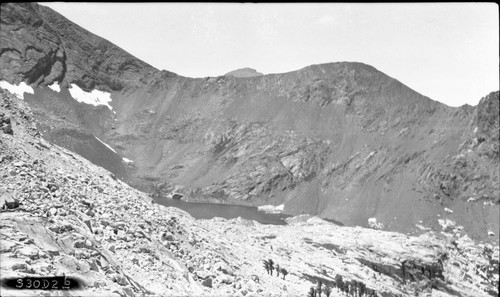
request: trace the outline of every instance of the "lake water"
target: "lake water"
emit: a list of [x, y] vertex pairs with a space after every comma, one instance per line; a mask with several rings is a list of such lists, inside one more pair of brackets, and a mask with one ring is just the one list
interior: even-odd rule
[[290, 217], [290, 215], [278, 214], [272, 214], [259, 211], [256, 207], [221, 204], [211, 203], [189, 202], [181, 200], [165, 198], [154, 198], [156, 203], [169, 207], [176, 207], [185, 211], [196, 219], [211, 219], [215, 217], [221, 217], [227, 219], [231, 219], [240, 217], [249, 220], [254, 220], [262, 224], [286, 225], [285, 218]]

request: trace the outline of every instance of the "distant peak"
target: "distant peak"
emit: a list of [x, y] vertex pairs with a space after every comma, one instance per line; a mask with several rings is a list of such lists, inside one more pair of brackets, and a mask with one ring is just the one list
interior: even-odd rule
[[261, 76], [264, 74], [259, 72], [258, 73], [255, 69], [249, 68], [243, 68], [235, 70], [234, 70], [225, 74], [225, 76], [244, 77], [250, 77]]

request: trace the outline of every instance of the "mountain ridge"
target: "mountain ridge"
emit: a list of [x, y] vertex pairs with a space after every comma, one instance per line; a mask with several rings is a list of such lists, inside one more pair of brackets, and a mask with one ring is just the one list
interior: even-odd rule
[[[42, 25], [46, 25], [57, 34], [57, 38], [62, 41], [60, 33], [67, 38], [73, 36], [79, 36], [78, 38], [82, 40], [91, 40], [96, 39], [98, 44], [104, 44], [104, 47], [110, 46], [118, 50], [112, 52], [124, 52], [125, 56], [137, 61], [145, 68], [153, 70], [154, 72], [165, 73], [169, 75], [180, 76], [172, 72], [165, 70], [160, 70], [139, 59], [135, 58], [129, 53], [105, 39], [95, 35], [78, 25], [73, 23], [50, 8], [45, 6], [34, 3], [26, 3], [21, 6], [37, 14], [33, 16], [38, 18], [34, 25]], [[371, 67], [376, 70], [373, 66], [358, 62], [330, 62], [305, 66], [299, 69], [287, 72], [265, 75], [271, 75], [291, 73], [307, 70], [314, 67], [332, 65], [336, 63], [345, 63], [362, 64]], [[75, 80], [73, 76], [86, 76], [84, 74], [70, 76], [67, 80], [66, 87], [72, 82], [74, 82], [85, 90], [90, 90], [89, 82]], [[9, 77], [11, 71], [7, 72], [3, 71], [2, 76], [11, 82], [16, 83], [20, 82], [19, 78], [15, 78]], [[27, 71], [24, 79], [36, 85], [42, 83], [37, 81], [39, 77], [30, 78]], [[57, 27], [63, 27], [70, 32], [67, 32], [54, 30], [51, 26], [51, 24]], [[4, 15], [10, 16], [9, 5], [5, 4], [3, 8], [5, 12]], [[109, 85], [102, 85], [104, 92], [113, 89], [113, 84]], [[41, 85], [48, 85], [58, 80], [49, 80]], [[13, 19], [10, 23], [4, 22], [4, 25], [10, 25], [18, 20]], [[6, 47], [3, 47], [2, 54], [10, 49]], [[94, 51], [94, 54], [101, 53], [98, 51]], [[119, 67], [124, 67], [127, 65], [122, 65]], [[4, 41], [8, 44], [9, 40]], [[96, 64], [103, 63], [98, 61]], [[98, 60], [104, 60], [103, 57]], [[250, 68], [241, 68], [244, 69], [252, 69]], [[161, 76], [166, 76], [163, 73]], [[4, 30], [4, 36], [6, 30]], [[90, 39], [88, 36], [92, 36]]]

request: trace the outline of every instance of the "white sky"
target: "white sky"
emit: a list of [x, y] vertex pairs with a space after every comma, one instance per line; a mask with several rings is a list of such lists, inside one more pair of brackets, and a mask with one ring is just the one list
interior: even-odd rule
[[41, 4], [50, 7], [91, 32], [107, 39], [155, 67], [191, 77], [219, 76], [237, 68], [250, 67], [262, 73], [278, 73], [296, 70], [312, 64], [346, 61], [362, 62], [371, 65], [422, 94], [452, 106], [459, 106], [465, 103], [474, 105], [484, 96], [499, 89], [499, 22], [498, 7], [495, 3], [352, 4], [330, 3], [245, 4], [237, 3], [73, 3], [53, 2]]

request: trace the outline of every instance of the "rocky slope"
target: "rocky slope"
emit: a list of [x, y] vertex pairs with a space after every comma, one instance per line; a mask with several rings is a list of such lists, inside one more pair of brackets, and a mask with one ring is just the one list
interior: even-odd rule
[[[0, 79], [15, 84], [23, 81], [31, 84], [35, 94], [25, 94], [24, 98], [33, 109], [39, 129], [44, 138], [78, 153], [141, 190], [165, 195], [175, 189], [183, 194], [185, 199], [250, 205], [283, 204], [285, 213], [295, 214], [308, 213], [350, 225], [369, 226], [369, 219], [388, 231], [419, 232], [426, 228], [437, 230], [453, 224], [475, 238], [498, 241], [500, 184], [499, 179], [498, 129], [499, 99], [498, 92], [488, 95], [475, 107], [448, 107], [421, 95], [369, 65], [345, 62], [314, 65], [293, 72], [249, 77], [224, 76], [194, 79], [155, 69], [108, 42], [90, 33], [49, 9], [35, 4], [2, 4]], [[111, 93], [111, 109], [102, 105], [95, 106], [75, 101], [70, 88], [76, 85], [87, 92], [94, 88]], [[60, 92], [44, 86], [60, 83]], [[95, 141], [96, 136], [112, 148]]]
[[[332, 287], [332, 296], [349, 296], [335, 288], [341, 275], [344, 283], [361, 282], [378, 296], [495, 296], [498, 292], [498, 246], [479, 244], [457, 230], [445, 233], [429, 233], [416, 237], [392, 232], [339, 226], [305, 215], [291, 218], [286, 226], [262, 225], [256, 222], [237, 219], [195, 220], [186, 213], [175, 208], [166, 208], [152, 203], [149, 197], [125, 184], [108, 171], [63, 148], [46, 141], [39, 134], [30, 108], [26, 102], [0, 89], [0, 111], [2, 121], [11, 123], [11, 133], [0, 132], [0, 193], [1, 197], [0, 236], [1, 280], [9, 277], [66, 275], [79, 278], [83, 285], [80, 290], [67, 292], [36, 291], [17, 291], [0, 287], [1, 296], [47, 296], [51, 295], [80, 296], [303, 296], [320, 280], [325, 286]], [[270, 259], [289, 272], [285, 277], [267, 274], [261, 264], [263, 259]]]

